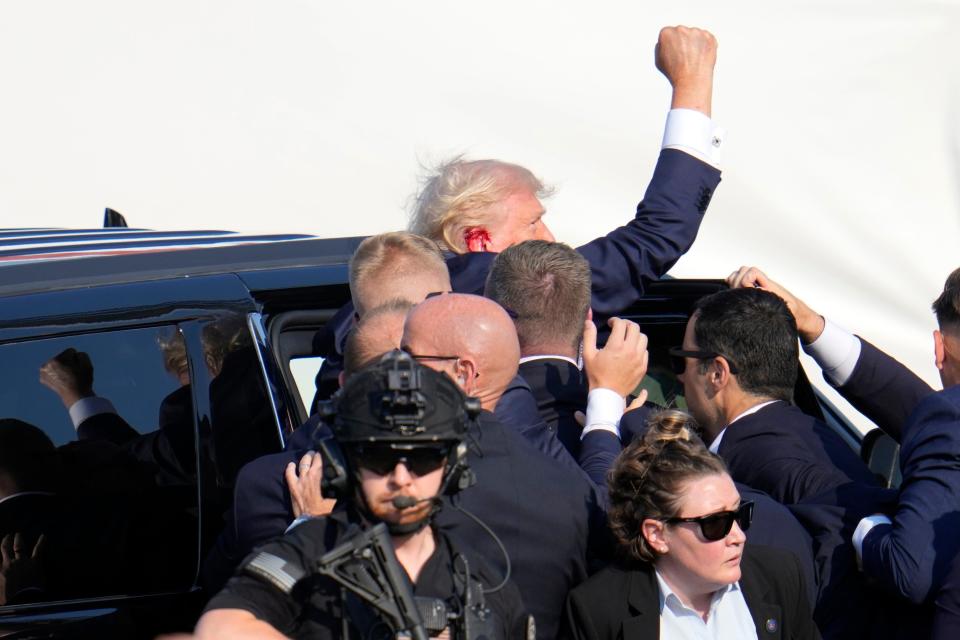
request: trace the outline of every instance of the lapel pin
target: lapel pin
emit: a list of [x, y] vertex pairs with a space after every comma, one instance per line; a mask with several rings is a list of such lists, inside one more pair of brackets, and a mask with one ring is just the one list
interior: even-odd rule
[[778, 629], [778, 624], [777, 620], [773, 618], [768, 618], [765, 623], [765, 628], [768, 633], [776, 633]]

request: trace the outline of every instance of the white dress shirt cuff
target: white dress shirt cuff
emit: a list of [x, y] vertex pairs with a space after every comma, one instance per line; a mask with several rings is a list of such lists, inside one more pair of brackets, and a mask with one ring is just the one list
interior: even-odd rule
[[626, 407], [625, 398], [614, 391], [606, 388], [599, 388], [589, 391], [586, 415], [586, 424], [581, 435], [581, 439], [591, 431], [600, 430], [608, 431], [620, 438], [619, 423]]
[[861, 344], [859, 339], [850, 332], [831, 322], [828, 318], [824, 318], [825, 322], [824, 330], [818, 338], [808, 345], [803, 346], [805, 352], [811, 356], [822, 369], [825, 377], [830, 383], [840, 387], [847, 382], [856, 367], [861, 351]]
[[862, 569], [863, 542], [868, 533], [877, 525], [886, 524], [892, 524], [892, 521], [887, 516], [880, 514], [864, 517], [858, 524], [852, 536], [852, 542], [855, 549], [856, 557], [858, 568]]
[[69, 415], [75, 429], [78, 429], [80, 425], [86, 420], [96, 415], [108, 413], [116, 414], [117, 412], [115, 408], [107, 398], [96, 396], [82, 398], [73, 404], [68, 410]]
[[685, 152], [719, 169], [721, 158], [721, 152], [725, 131], [719, 127], [707, 116], [701, 112], [691, 109], [673, 109], [668, 112], [662, 145], [662, 149], [677, 149]]
[[294, 529], [301, 524], [317, 517], [309, 514], [301, 514], [300, 516], [296, 517], [286, 529], [283, 535], [285, 535]]

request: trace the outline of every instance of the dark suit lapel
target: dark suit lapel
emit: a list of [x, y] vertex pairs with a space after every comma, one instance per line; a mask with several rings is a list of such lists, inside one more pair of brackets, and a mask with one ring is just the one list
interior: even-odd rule
[[726, 460], [725, 454], [730, 448], [735, 446], [743, 437], [753, 433], [757, 424], [762, 424], [771, 419], [770, 412], [780, 407], [789, 406], [782, 401], [776, 401], [753, 413], [743, 417], [726, 427], [719, 447], [717, 453]]
[[776, 603], [774, 596], [767, 581], [754, 569], [755, 565], [746, 561], [742, 566], [742, 576], [740, 582], [740, 586], [754, 622], [759, 640], [779, 640], [782, 636], [783, 613], [781, 606]]
[[628, 603], [633, 616], [625, 619], [621, 622], [620, 637], [624, 640], [631, 640], [637, 638], [659, 638], [659, 589], [654, 577], [654, 573], [652, 569], [648, 571], [642, 570], [632, 570], [628, 598]]

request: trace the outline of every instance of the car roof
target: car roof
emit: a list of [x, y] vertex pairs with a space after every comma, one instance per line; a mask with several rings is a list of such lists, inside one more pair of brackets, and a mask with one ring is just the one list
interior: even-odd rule
[[221, 230], [169, 231], [123, 228], [101, 229], [0, 229], [0, 297], [53, 290], [154, 280], [177, 277], [233, 273], [250, 273], [275, 269], [346, 264], [363, 237], [325, 239], [303, 234], [247, 234]]

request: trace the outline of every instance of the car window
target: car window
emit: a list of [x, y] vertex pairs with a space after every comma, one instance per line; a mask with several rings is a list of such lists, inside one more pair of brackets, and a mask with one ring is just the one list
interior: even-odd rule
[[325, 359], [319, 356], [310, 356], [290, 359], [289, 368], [295, 384], [298, 395], [302, 403], [304, 408], [310, 408], [316, 393], [316, 386], [315, 379]]
[[275, 405], [279, 398], [267, 389], [264, 382], [264, 354], [255, 342], [249, 328], [247, 316], [240, 314], [226, 314], [204, 325], [200, 335], [206, 374], [209, 378], [209, 397], [210, 425], [200, 425], [201, 458], [215, 464], [218, 484], [222, 489], [232, 489], [237, 474], [244, 465], [260, 456], [278, 451], [281, 444], [277, 414], [283, 408]]
[[65, 336], [0, 344], [0, 359], [4, 364], [4, 382], [0, 390], [0, 536], [14, 556], [4, 563], [19, 562], [18, 570], [1, 582], [0, 605], [176, 590], [192, 585], [196, 573], [198, 537], [195, 432], [195, 413], [186, 349], [177, 325]]

